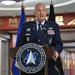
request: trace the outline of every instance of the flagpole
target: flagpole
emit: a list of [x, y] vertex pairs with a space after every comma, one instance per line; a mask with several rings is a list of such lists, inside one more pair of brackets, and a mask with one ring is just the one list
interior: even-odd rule
[[52, 0], [51, 1], [51, 5], [54, 5], [52, 1]]
[[24, 8], [25, 8], [23, 4], [23, 0], [22, 3], [21, 7]]
[[23, 6], [23, 2], [22, 0], [22, 4]]
[[51, 4], [52, 4], [52, 0], [51, 0]]

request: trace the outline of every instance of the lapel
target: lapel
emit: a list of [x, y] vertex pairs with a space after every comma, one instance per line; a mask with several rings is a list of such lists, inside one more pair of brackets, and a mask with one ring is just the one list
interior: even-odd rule
[[[40, 36], [40, 39], [43, 35], [44, 36], [43, 30], [42, 29], [38, 35], [39, 38]], [[47, 29], [47, 21], [45, 19], [45, 23], [44, 25]]]
[[[38, 33], [36, 27], [36, 21], [33, 21], [33, 25], [31, 26], [32, 30], [32, 31], [36, 37], [40, 37], [41, 38], [44, 34], [42, 30], [38, 35]], [[45, 24], [44, 24], [46, 28], [47, 26], [47, 21], [45, 19]]]
[[45, 25], [44, 23], [45, 27], [47, 27], [47, 25], [48, 21], [46, 19], [45, 21]]
[[33, 25], [31, 26], [32, 30], [32, 31], [35, 35], [36, 36], [37, 36], [37, 32], [36, 25], [36, 21], [33, 21]]

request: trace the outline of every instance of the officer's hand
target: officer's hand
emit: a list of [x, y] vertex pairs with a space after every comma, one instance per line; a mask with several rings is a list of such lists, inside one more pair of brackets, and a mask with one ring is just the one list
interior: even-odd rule
[[56, 50], [55, 52], [55, 58], [57, 59], [59, 55], [59, 54]]

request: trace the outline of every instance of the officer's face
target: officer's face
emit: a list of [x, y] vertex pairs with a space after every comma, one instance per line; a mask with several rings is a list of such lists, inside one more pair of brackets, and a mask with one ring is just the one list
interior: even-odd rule
[[46, 17], [46, 9], [44, 5], [40, 4], [36, 6], [35, 9], [34, 13], [36, 17], [36, 19], [40, 22], [42, 22]]

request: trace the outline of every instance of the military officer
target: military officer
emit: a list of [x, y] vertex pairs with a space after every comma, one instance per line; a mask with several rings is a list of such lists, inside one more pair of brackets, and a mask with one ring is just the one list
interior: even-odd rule
[[[22, 30], [20, 36], [16, 45], [16, 47], [19, 47], [27, 43], [35, 43], [41, 45], [47, 45], [52, 47], [52, 45], [55, 49], [55, 55], [56, 59], [59, 57], [63, 47], [62, 41], [60, 35], [59, 27], [56, 23], [49, 21], [46, 20], [45, 17], [46, 19], [46, 14], [47, 14], [45, 5], [43, 3], [39, 3], [35, 5], [34, 15], [36, 16], [36, 20], [34, 21], [25, 22], [23, 25]], [[54, 66], [53, 68], [54, 65], [53, 60], [49, 60], [48, 65], [49, 63], [48, 71], [48, 75], [53, 75]], [[43, 74], [44, 69], [43, 69], [38, 73], [35, 74], [37, 75], [41, 74], [44, 75], [44, 72]], [[24, 74], [25, 73], [21, 74], [24, 75]], [[31, 74], [26, 74], [29, 75]], [[33, 73], [32, 75], [34, 75]]]

